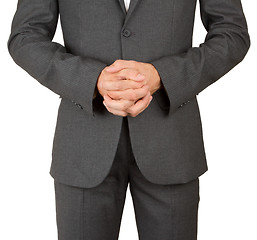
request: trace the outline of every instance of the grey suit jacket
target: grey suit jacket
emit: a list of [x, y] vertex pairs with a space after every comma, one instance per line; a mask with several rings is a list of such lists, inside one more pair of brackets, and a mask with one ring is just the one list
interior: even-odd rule
[[[162, 184], [185, 183], [203, 174], [207, 169], [200, 116], [196, 95], [224, 75], [243, 59], [250, 45], [250, 40], [246, 22], [240, 0], [200, 0], [201, 20], [207, 31], [206, 40], [198, 47], [192, 47], [192, 37], [196, 0], [132, 0], [128, 12], [126, 12], [123, 0], [19, 0], [12, 24], [11, 33], [8, 40], [8, 49], [14, 61], [40, 83], [60, 96], [61, 102], [59, 107], [52, 152], [51, 176], [64, 183], [82, 187], [92, 187], [98, 185], [108, 173], [114, 158], [120, 134], [122, 118], [109, 112], [102, 103], [103, 99], [99, 93], [93, 100], [93, 95], [98, 77], [104, 67], [111, 64], [117, 59], [134, 60], [153, 64], [159, 72], [164, 88], [157, 90], [153, 95], [153, 99], [147, 109], [135, 117], [128, 116], [129, 129], [134, 156], [143, 175], [151, 182]], [[52, 40], [55, 32], [59, 14], [64, 38], [64, 46]]]

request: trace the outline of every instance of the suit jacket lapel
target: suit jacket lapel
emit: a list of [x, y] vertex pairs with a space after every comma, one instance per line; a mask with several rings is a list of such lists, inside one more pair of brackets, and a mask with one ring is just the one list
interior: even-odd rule
[[123, 11], [125, 15], [124, 25], [126, 24], [132, 13], [135, 9], [135, 8], [137, 5], [141, 0], [131, 0], [128, 10], [128, 12], [126, 12], [125, 3], [124, 5], [124, 0], [118, 0]]
[[124, 0], [118, 0], [122, 9], [123, 12], [126, 16], [126, 10], [124, 2]]

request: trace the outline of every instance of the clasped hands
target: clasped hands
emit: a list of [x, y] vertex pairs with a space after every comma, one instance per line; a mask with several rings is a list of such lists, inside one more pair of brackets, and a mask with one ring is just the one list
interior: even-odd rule
[[97, 81], [97, 88], [98, 92], [102, 95], [104, 99], [103, 103], [108, 111], [115, 115], [122, 116], [130, 116], [134, 117], [146, 109], [149, 105], [152, 99], [152, 94], [156, 91], [162, 86], [158, 72], [153, 65], [149, 63], [139, 62], [132, 60], [126, 60], [118, 59], [112, 64], [104, 68], [100, 74]]

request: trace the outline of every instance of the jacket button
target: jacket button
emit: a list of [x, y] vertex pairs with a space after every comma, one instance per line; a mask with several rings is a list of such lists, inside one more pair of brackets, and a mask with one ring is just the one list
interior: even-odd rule
[[122, 35], [125, 37], [129, 37], [131, 35], [131, 31], [127, 29], [123, 29], [122, 31]]

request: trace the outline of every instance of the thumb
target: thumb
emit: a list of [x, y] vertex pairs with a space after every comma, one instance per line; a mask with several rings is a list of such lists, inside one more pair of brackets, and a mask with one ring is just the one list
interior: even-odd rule
[[113, 72], [111, 73], [116, 72], [117, 72], [121, 70], [122, 68], [112, 64], [112, 65], [107, 66], [106, 69], [107, 72]]

